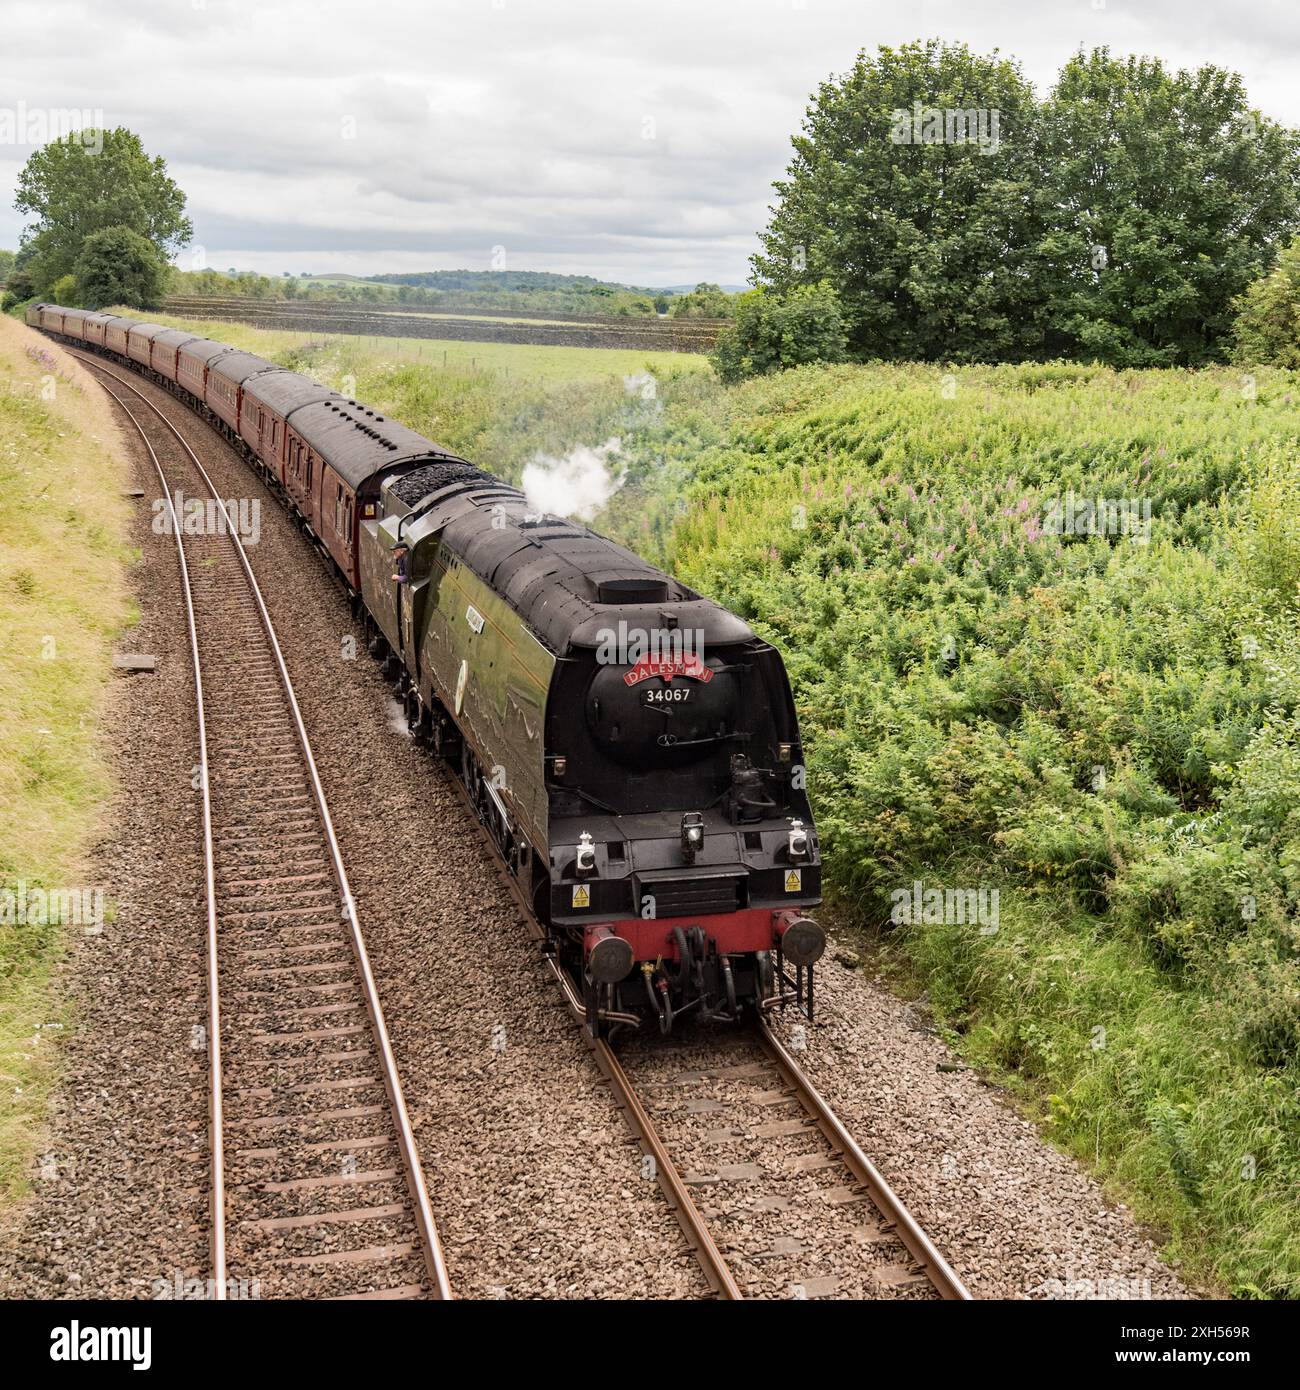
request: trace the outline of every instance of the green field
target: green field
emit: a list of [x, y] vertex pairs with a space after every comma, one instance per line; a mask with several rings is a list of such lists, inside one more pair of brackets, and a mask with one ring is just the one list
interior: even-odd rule
[[[659, 395], [684, 388], [711, 390], [712, 376], [705, 358], [683, 353], [654, 353], [525, 345], [457, 343], [388, 338], [329, 337], [254, 328], [234, 323], [193, 321], [158, 314], [152, 320], [187, 329], [262, 355], [361, 399], [508, 481], [517, 482], [524, 464], [536, 454], [561, 455], [580, 444], [598, 443], [622, 434], [655, 409]], [[648, 378], [654, 378], [655, 403], [641, 398]]]
[[[686, 353], [421, 339], [397, 337], [358, 337], [253, 328], [228, 321], [187, 319], [163, 314], [148, 314], [148, 320], [191, 331], [277, 359], [313, 345], [325, 344], [343, 354], [356, 352], [361, 358], [377, 363], [383, 361], [461, 372], [485, 372], [537, 384], [557, 382], [592, 382], [644, 372], [709, 371], [707, 358]], [[118, 308], [106, 311], [144, 318], [143, 312]]]

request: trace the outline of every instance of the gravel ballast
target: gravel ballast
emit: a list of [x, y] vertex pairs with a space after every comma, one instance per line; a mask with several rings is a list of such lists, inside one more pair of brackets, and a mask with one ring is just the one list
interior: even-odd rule
[[802, 1068], [976, 1298], [1138, 1299], [1192, 1296], [1125, 1210], [1112, 1206], [1074, 1160], [1045, 1144], [1030, 1123], [1013, 1113], [1003, 1096], [961, 1066], [925, 1024], [919, 1010], [835, 959], [833, 946], [817, 970], [817, 1024], [809, 1027], [787, 1013], [776, 1026]]

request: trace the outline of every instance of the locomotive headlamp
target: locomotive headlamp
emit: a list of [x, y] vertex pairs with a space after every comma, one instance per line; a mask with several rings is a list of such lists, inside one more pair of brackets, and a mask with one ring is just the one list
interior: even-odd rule
[[580, 834], [576, 857], [576, 868], [578, 873], [583, 874], [594, 872], [595, 868], [595, 851], [592, 837], [590, 833], [585, 831]]
[[703, 847], [704, 839], [704, 829], [702, 812], [688, 812], [683, 815], [681, 823], [681, 844], [684, 855], [688, 863], [693, 863], [696, 856]]
[[791, 825], [788, 836], [788, 851], [790, 859], [794, 861], [805, 859], [808, 855], [808, 836], [807, 831], [800, 819], [793, 819]]

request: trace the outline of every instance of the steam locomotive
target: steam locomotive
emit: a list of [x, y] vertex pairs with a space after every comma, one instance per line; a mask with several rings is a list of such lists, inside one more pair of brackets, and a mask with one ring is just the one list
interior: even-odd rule
[[129, 365], [167, 388], [211, 423], [281, 497], [347, 589], [375, 654], [399, 689], [413, 734], [449, 760], [564, 972], [593, 1035], [649, 1025], [666, 1033], [685, 1020], [730, 1020], [791, 1002], [813, 1016], [813, 968], [825, 949], [824, 932], [808, 913], [820, 902], [820, 852], [804, 783], [803, 755], [790, 689], [779, 654], [737, 617], [606, 538], [564, 519], [534, 513], [523, 494], [403, 426], [326, 387], [244, 351], [160, 325], [40, 303], [26, 312], [30, 325]]

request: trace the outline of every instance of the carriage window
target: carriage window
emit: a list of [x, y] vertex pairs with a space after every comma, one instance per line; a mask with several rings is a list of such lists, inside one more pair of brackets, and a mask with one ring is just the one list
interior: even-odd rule
[[308, 451], [307, 459], [306, 478], [307, 487], [310, 489], [312, 485], [313, 477], [314, 456]]
[[343, 486], [339, 484], [336, 488], [336, 500], [334, 525], [337, 533], [344, 534], [344, 525], [345, 515]]

